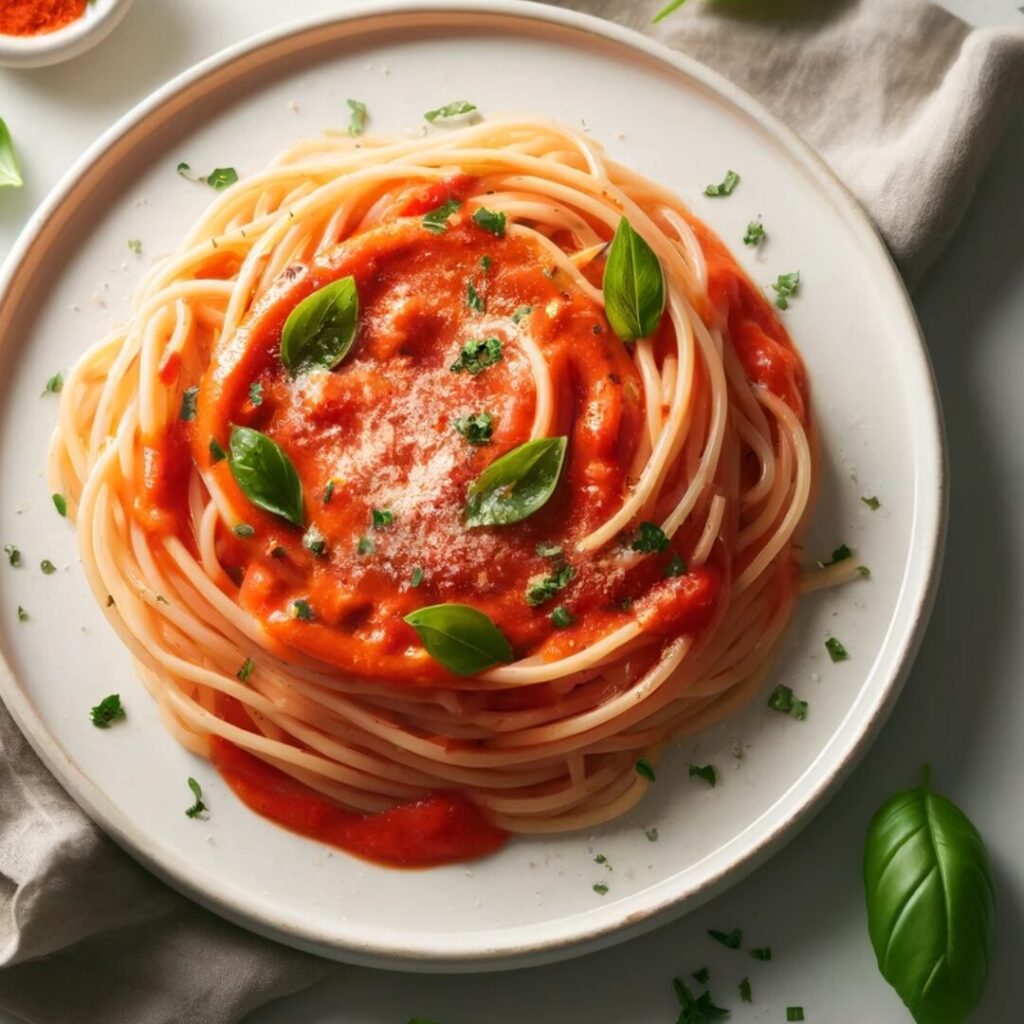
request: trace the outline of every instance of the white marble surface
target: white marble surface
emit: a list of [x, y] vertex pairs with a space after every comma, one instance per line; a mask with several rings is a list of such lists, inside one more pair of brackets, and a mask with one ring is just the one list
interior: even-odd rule
[[[273, 1004], [249, 1017], [246, 1024], [401, 1024], [415, 1016], [448, 1024], [566, 1024], [670, 1024], [677, 1015], [670, 977], [708, 965], [718, 1003], [731, 1007], [737, 1023], [785, 1021], [785, 1006], [800, 1004], [813, 1024], [898, 1024], [911, 1020], [876, 972], [866, 933], [859, 872], [863, 834], [873, 810], [892, 790], [913, 780], [923, 761], [931, 761], [937, 782], [969, 812], [988, 841], [999, 885], [999, 947], [988, 991], [975, 1019], [986, 1024], [1009, 1024], [1020, 1019], [1024, 984], [1018, 961], [1024, 938], [1024, 817], [1017, 810], [1024, 758], [1018, 723], [1024, 722], [1024, 586], [1024, 445], [1024, 414], [1019, 385], [1024, 378], [1024, 201], [1024, 114], [1015, 119], [959, 235], [914, 298], [934, 359], [947, 419], [952, 475], [951, 520], [945, 572], [929, 634], [899, 705], [866, 761], [813, 824], [766, 867], [692, 916], [624, 946], [565, 964], [518, 973], [454, 978], [391, 974], [348, 968], [306, 993]], [[6, 252], [30, 212], [63, 171], [102, 130], [164, 80], [199, 59], [281, 21], [281, 6], [272, 0], [212, 4], [205, 0], [148, 0], [135, 6], [116, 34], [92, 53], [65, 66], [28, 72], [0, 71], [0, 112], [17, 136], [27, 183], [21, 191], [0, 190], [0, 253]], [[978, 25], [1024, 22], [1017, 0], [947, 0], [946, 5]], [[775, 959], [766, 965], [726, 951], [706, 938], [705, 929], [743, 927], [752, 943], [773, 945]], [[343, 0], [301, 0], [288, 10], [295, 15], [336, 9]], [[752, 979], [754, 1005], [741, 1005], [734, 985], [745, 974]]]

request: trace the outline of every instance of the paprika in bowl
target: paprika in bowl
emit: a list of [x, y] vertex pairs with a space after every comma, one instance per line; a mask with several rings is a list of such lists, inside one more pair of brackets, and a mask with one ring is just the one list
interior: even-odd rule
[[58, 63], [76, 56], [100, 42], [116, 27], [130, 6], [132, 0], [4, 0], [0, 5], [0, 65], [15, 67], [34, 67]]

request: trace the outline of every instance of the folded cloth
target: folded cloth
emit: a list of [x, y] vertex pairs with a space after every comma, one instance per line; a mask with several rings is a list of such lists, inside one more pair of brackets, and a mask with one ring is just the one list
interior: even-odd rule
[[1024, 93], [1024, 28], [975, 30], [944, 9], [925, 0], [691, 0], [655, 26], [647, 0], [562, 0], [561, 5], [604, 17], [648, 34], [704, 63], [753, 94], [816, 149], [868, 211], [909, 285], [915, 284], [941, 251], [964, 215], [982, 173]]
[[[578, 0], [579, 8], [639, 28], [700, 59], [761, 98], [823, 154], [868, 210], [907, 277], [915, 280], [941, 248], [961, 218], [980, 175], [1024, 88], [1024, 32], [974, 31], [938, 7], [920, 0], [804, 0], [803, 5], [783, 0], [692, 0], [658, 27], [650, 25], [651, 7], [643, 0]], [[0, 705], [0, 1005], [37, 1024], [229, 1024], [268, 999], [302, 988], [335, 969], [333, 965], [249, 934], [176, 895], [131, 861], [89, 821], [46, 771]]]

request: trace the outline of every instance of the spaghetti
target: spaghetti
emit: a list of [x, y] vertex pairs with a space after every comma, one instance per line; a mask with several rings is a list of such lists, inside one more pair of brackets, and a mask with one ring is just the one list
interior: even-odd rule
[[[88, 579], [172, 732], [190, 750], [212, 759], [244, 802], [292, 828], [389, 864], [428, 864], [476, 856], [499, 847], [506, 833], [544, 833], [590, 827], [619, 816], [642, 798], [663, 745], [738, 710], [758, 690], [801, 587], [793, 549], [814, 486], [815, 464], [803, 367], [778, 318], [722, 245], [671, 193], [612, 160], [592, 141], [547, 121], [498, 120], [412, 141], [327, 138], [304, 142], [219, 197], [174, 254], [151, 269], [138, 291], [129, 323], [84, 354], [66, 380], [50, 463], [51, 489], [66, 493]], [[611, 260], [625, 221], [637, 252], [660, 272], [663, 292], [649, 332], [629, 338], [606, 307]]]

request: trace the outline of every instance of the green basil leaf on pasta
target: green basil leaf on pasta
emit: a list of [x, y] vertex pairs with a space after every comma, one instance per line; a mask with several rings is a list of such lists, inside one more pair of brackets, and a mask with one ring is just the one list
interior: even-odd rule
[[521, 521], [539, 510], [550, 498], [557, 484], [562, 469], [568, 438], [562, 437], [536, 439], [519, 446], [492, 462], [469, 487], [466, 509], [466, 521], [470, 527], [505, 525]]
[[456, 675], [467, 676], [475, 674], [498, 663], [507, 663], [513, 660], [513, 652], [507, 639], [487, 615], [470, 606], [461, 604], [441, 604], [420, 609], [406, 616], [404, 620], [415, 629], [424, 647], [432, 658]]
[[23, 186], [23, 180], [10, 133], [4, 121], [0, 117], [0, 187], [19, 187]]
[[606, 316], [613, 330], [623, 341], [632, 341], [651, 336], [657, 328], [665, 306], [665, 289], [663, 272], [657, 257], [645, 241], [631, 226], [626, 218], [621, 218], [609, 250], [604, 275], [603, 287]]
[[280, 516], [299, 527], [305, 526], [305, 517], [302, 486], [295, 468], [287, 454], [270, 438], [256, 430], [235, 426], [231, 433], [229, 465], [232, 475], [245, 496], [257, 507]]
[[927, 775], [922, 786], [896, 794], [882, 806], [871, 823], [866, 839], [864, 869], [869, 933], [881, 973], [900, 996], [918, 1024], [961, 1024], [980, 1000], [986, 982], [994, 948], [995, 895], [991, 866], [982, 838], [963, 812], [949, 800], [931, 790]]
[[359, 310], [359, 300], [354, 278], [350, 275], [318, 289], [297, 305], [289, 315], [282, 330], [281, 345], [281, 360], [293, 376], [312, 369], [334, 369], [350, 351], [355, 339]]

